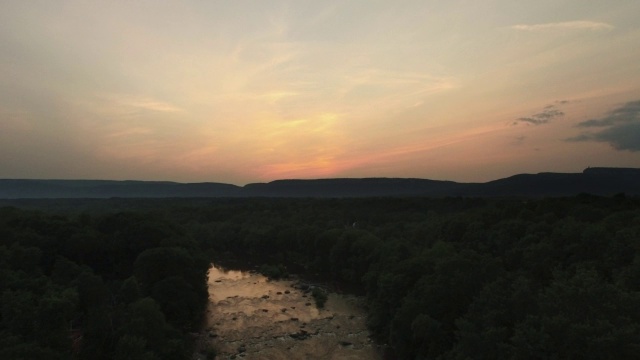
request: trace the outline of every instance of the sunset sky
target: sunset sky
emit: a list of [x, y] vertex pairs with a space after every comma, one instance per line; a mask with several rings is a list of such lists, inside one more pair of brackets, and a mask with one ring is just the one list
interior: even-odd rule
[[221, 1], [42, 1], [4, 0], [0, 2], [0, 178], [172, 180], [183, 182], [221, 182], [241, 184], [287, 178], [367, 177], [413, 177], [467, 182], [486, 181], [518, 173], [579, 172], [588, 166], [640, 167], [640, 0], [588, 1], [584, 0], [390, 1], [361, 0]]

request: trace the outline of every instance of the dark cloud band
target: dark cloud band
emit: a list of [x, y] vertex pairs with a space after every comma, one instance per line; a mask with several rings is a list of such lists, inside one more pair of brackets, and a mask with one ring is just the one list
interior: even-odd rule
[[585, 132], [579, 135], [565, 139], [567, 141], [575, 142], [590, 141], [605, 142], [611, 145], [614, 149], [631, 151], [635, 152], [640, 150], [640, 100], [636, 100], [625, 104], [609, 112], [605, 117], [587, 120], [576, 125], [580, 128], [601, 128], [596, 132]]

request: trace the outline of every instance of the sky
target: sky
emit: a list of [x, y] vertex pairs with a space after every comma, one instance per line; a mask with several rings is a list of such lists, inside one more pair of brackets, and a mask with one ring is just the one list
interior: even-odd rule
[[179, 1], [5, 0], [0, 2], [0, 178], [154, 180], [242, 184], [294, 178], [373, 177], [409, 177], [468, 182], [483, 182], [519, 173], [578, 172], [589, 166], [640, 167], [640, 0], [468, 0], [464, 1], [290, 0]]

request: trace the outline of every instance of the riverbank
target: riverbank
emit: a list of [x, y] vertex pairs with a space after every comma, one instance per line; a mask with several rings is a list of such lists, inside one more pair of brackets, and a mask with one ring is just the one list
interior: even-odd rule
[[201, 352], [198, 359], [205, 359], [204, 349], [211, 348], [215, 349], [218, 359], [232, 359], [236, 358], [251, 359], [381, 359], [380, 351], [370, 338], [365, 324], [366, 314], [361, 308], [359, 297], [330, 293], [323, 309], [317, 308], [307, 287], [295, 279], [285, 280], [270, 280], [262, 275], [253, 272], [225, 271], [212, 266], [208, 275], [209, 302], [205, 329], [199, 336]]

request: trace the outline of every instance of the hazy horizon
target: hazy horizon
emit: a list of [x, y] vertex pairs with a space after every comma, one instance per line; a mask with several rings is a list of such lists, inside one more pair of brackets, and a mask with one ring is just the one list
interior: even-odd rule
[[579, 172], [588, 167], [640, 167], [640, 6], [639, 1], [591, 2], [577, 1], [404, 1], [284, 1], [182, 2], [7, 1], [0, 4], [0, 178], [142, 180], [243, 184], [283, 179], [390, 177], [483, 182], [521, 173]]

